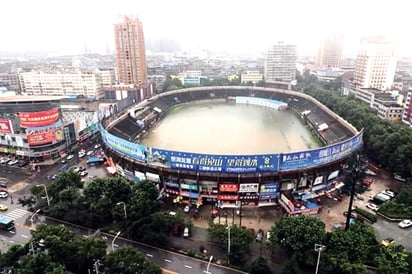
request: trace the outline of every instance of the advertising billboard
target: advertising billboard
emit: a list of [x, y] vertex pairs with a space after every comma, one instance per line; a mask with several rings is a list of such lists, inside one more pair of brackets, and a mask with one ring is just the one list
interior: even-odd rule
[[276, 183], [263, 183], [260, 185], [259, 192], [259, 196], [261, 200], [269, 199], [273, 199], [278, 198], [279, 192], [279, 183], [275, 182]]
[[320, 165], [325, 164], [332, 161], [341, 159], [349, 155], [361, 146], [362, 143], [363, 131], [357, 135], [349, 139], [339, 143], [317, 149], [312, 150], [295, 152], [287, 153], [282, 153], [279, 162], [280, 165], [279, 170], [291, 170], [312, 167]]
[[10, 120], [6, 119], [0, 119], [0, 133], [14, 133], [13, 130], [12, 126], [10, 122]]
[[44, 145], [45, 144], [51, 143], [55, 143], [63, 140], [63, 135], [62, 124], [60, 121], [50, 126], [38, 127], [31, 127], [26, 129], [26, 133], [27, 141], [30, 146]]
[[278, 164], [278, 154], [246, 155], [221, 155], [203, 154], [182, 152], [151, 148], [149, 152], [147, 162], [153, 164], [178, 169], [196, 170], [202, 172], [209, 172], [218, 173], [222, 172], [229, 173], [243, 173], [266, 172], [276, 172]]
[[239, 185], [239, 193], [256, 192], [254, 193], [258, 192], [259, 188], [259, 184], [257, 183], [252, 183], [244, 184], [244, 183]]
[[238, 192], [239, 189], [238, 184], [224, 184], [224, 183], [219, 185], [219, 191], [222, 192]]
[[142, 145], [135, 143], [133, 143], [113, 135], [108, 133], [102, 126], [101, 129], [101, 133], [102, 139], [106, 145], [115, 150], [133, 159], [135, 159], [141, 161], [145, 161], [146, 159], [145, 153], [146, 149], [146, 147]]
[[28, 127], [40, 127], [50, 125], [56, 122], [59, 118], [59, 112], [57, 108], [54, 108], [46, 111], [28, 112], [19, 112], [20, 123], [21, 127], [27, 128]]

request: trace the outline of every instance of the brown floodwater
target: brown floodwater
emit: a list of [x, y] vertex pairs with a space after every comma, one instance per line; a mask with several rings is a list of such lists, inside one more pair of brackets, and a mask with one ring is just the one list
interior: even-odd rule
[[186, 104], [178, 105], [167, 113], [167, 115], [139, 142], [147, 146], [170, 150], [211, 154], [237, 155], [242, 154], [264, 154], [305, 150], [320, 147], [308, 129], [298, 117], [290, 110], [276, 110], [265, 108], [261, 106], [230, 103], [224, 102], [191, 102]]

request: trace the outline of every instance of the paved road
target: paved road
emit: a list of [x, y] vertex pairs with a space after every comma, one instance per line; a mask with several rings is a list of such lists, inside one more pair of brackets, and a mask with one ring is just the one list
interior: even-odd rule
[[403, 245], [407, 251], [412, 251], [412, 227], [406, 229], [402, 229], [398, 227], [398, 222], [390, 222], [385, 219], [381, 217], [378, 217], [378, 220], [373, 226], [377, 234], [377, 238], [380, 242], [383, 239], [390, 237], [394, 239], [396, 244]]

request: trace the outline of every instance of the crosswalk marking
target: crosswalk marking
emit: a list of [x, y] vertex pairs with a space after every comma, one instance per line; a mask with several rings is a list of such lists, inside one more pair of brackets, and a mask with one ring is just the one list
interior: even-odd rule
[[22, 209], [14, 209], [13, 211], [9, 212], [6, 214], [5, 215], [13, 219], [14, 220], [21, 218], [28, 213], [30, 213], [29, 211]]

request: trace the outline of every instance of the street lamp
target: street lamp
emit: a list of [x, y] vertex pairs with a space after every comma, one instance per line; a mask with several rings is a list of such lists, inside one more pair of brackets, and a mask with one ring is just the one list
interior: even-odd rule
[[229, 260], [230, 253], [231, 249], [230, 251], [231, 246], [231, 242], [230, 233], [231, 228], [232, 227], [228, 226], [226, 228], [228, 232], [228, 261], [230, 264], [230, 258]]
[[209, 263], [208, 261], [207, 269], [205, 273], [206, 274], [211, 274], [211, 272], [209, 272], [210, 265], [212, 260], [213, 260], [213, 256], [214, 255], [210, 256]]
[[123, 204], [124, 213], [125, 219], [127, 219], [127, 215], [126, 206], [125, 202], [119, 202], [115, 205], [119, 205]]
[[318, 256], [317, 261], [315, 274], [319, 273], [318, 272], [319, 265], [320, 259], [320, 255], [322, 251], [326, 248], [326, 246], [318, 244], [315, 244], [315, 251], [319, 252], [318, 253]]
[[112, 251], [114, 251], [114, 243], [115, 241], [121, 233], [121, 231], [118, 231], [114, 238], [113, 239], [111, 244], [112, 248]]
[[37, 209], [33, 214], [30, 219], [32, 229], [34, 225], [34, 222], [33, 224], [34, 221], [33, 220], [34, 216], [38, 214], [40, 211], [40, 209]]
[[50, 206], [50, 202], [47, 190], [47, 186], [44, 184], [37, 184], [38, 187], [42, 186], [44, 188], [47, 201], [48, 206]]

